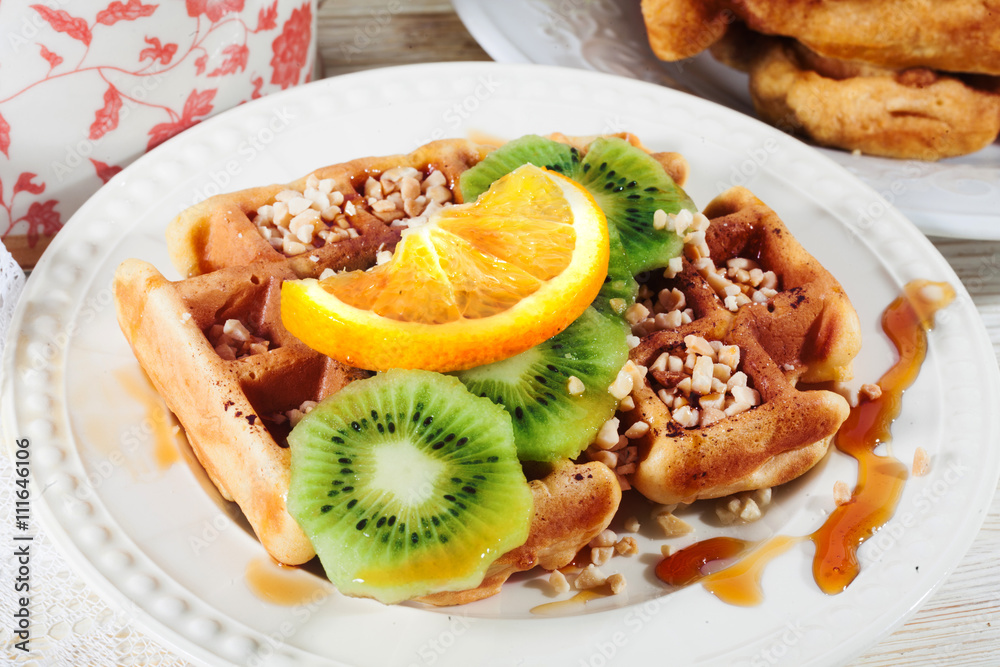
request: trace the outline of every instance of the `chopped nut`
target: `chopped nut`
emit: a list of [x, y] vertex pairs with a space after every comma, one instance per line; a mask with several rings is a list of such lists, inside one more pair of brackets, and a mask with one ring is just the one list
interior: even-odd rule
[[575, 589], [584, 590], [598, 587], [604, 585], [608, 578], [593, 564], [589, 564], [576, 578], [574, 582]]
[[930, 457], [926, 450], [922, 447], [917, 447], [915, 451], [912, 467], [912, 472], [913, 476], [918, 477], [926, 475], [930, 470]]
[[653, 218], [653, 225], [654, 229], [659, 230], [665, 229], [667, 224], [668, 218], [666, 212], [661, 209], [657, 209], [654, 213]]
[[618, 374], [614, 382], [608, 388], [608, 392], [617, 399], [621, 400], [630, 394], [633, 389], [633, 380], [631, 375], [623, 368]]
[[588, 449], [587, 453], [590, 460], [602, 463], [614, 471], [618, 463], [618, 458], [616, 453], [614, 452], [597, 448], [596, 450], [592, 451]]
[[231, 346], [223, 344], [215, 346], [215, 352], [223, 359], [229, 361], [235, 360], [236, 358], [235, 352]]
[[638, 546], [636, 541], [633, 537], [625, 536], [615, 543], [614, 548], [617, 554], [625, 556], [629, 556], [638, 553]]
[[603, 449], [610, 449], [619, 443], [619, 439], [618, 428], [620, 423], [618, 418], [613, 417], [604, 423], [598, 433], [595, 440], [596, 445]]
[[714, 363], [711, 356], [698, 356], [692, 371], [690, 392], [701, 395], [712, 393], [712, 383], [714, 368]]
[[588, 546], [593, 547], [606, 547], [613, 546], [617, 540], [617, 535], [612, 529], [605, 529], [588, 543]]
[[707, 427], [723, 419], [727, 416], [724, 411], [716, 408], [702, 408], [699, 420], [699, 427]]
[[570, 586], [564, 574], [558, 570], [554, 570], [549, 576], [549, 582], [556, 594], [564, 594], [570, 590]]
[[871, 383], [864, 383], [859, 390], [859, 395], [863, 398], [869, 400], [876, 400], [881, 396], [882, 392], [880, 385]]
[[834, 501], [837, 506], [843, 505], [850, 501], [852, 496], [851, 491], [847, 483], [839, 479], [834, 485], [833, 490], [833, 495]]
[[628, 475], [634, 473], [636, 467], [636, 463], [622, 464], [620, 462], [615, 471], [618, 475]]
[[712, 346], [704, 337], [692, 335], [688, 335], [683, 339], [688, 352], [707, 356], [714, 361], [715, 360], [716, 352]]
[[636, 404], [632, 396], [630, 395], [622, 399], [619, 404], [618, 409], [625, 412], [630, 411], [634, 409]]
[[223, 333], [238, 341], [243, 342], [247, 341], [250, 337], [250, 333], [240, 321], [235, 319], [228, 319], [223, 326]]
[[626, 438], [633, 439], [639, 438], [647, 434], [649, 430], [649, 424], [643, 421], [637, 421], [628, 428], [624, 434]]
[[664, 278], [671, 279], [683, 270], [683, 257], [677, 256], [669, 260], [667, 267], [664, 273]]
[[661, 544], [661, 554], [664, 558], [669, 557], [674, 554], [674, 546], [667, 544]]
[[626, 491], [632, 488], [627, 478], [620, 474], [616, 474], [616, 478], [622, 491]]
[[624, 523], [624, 527], [626, 531], [633, 532], [638, 532], [640, 528], [640, 524], [638, 520], [635, 516], [629, 516]]
[[623, 592], [626, 588], [626, 581], [625, 576], [619, 573], [611, 574], [607, 579], [607, 582], [611, 589], [612, 595], [617, 595]]
[[615, 552], [614, 546], [595, 547], [591, 549], [591, 560], [594, 565], [599, 566], [606, 564], [611, 558]]
[[760, 519], [763, 515], [763, 508], [769, 504], [771, 496], [770, 488], [748, 492], [743, 492], [724, 498], [719, 499], [715, 508], [716, 514], [721, 523], [728, 525], [739, 522], [748, 523]]
[[655, 515], [655, 519], [662, 529], [665, 537], [670, 538], [676, 537], [690, 533], [694, 530], [688, 523], [669, 512], [661, 512]]
[[699, 411], [687, 405], [685, 405], [673, 411], [672, 419], [685, 427], [690, 428], [696, 426], [699, 421]]
[[570, 376], [567, 381], [567, 392], [571, 395], [577, 396], [583, 394], [586, 388], [582, 380], [575, 376]]

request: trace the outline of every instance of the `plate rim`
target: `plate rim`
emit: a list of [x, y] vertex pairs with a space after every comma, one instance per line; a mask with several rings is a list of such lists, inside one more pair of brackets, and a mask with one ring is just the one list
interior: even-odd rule
[[[96, 208], [97, 204], [91, 204], [111, 196], [111, 190], [124, 184], [133, 173], [140, 173], [148, 163], [154, 164], [173, 147], [181, 145], [186, 142], [194, 142], [199, 133], [206, 133], [218, 126], [223, 126], [240, 113], [248, 114], [256, 110], [279, 105], [283, 99], [309, 95], [307, 88], [327, 85], [334, 79], [325, 79], [308, 85], [263, 98], [250, 105], [226, 112], [204, 122], [197, 133], [180, 135], [134, 163], [136, 167], [131, 166], [117, 176], [72, 217], [67, 226], [72, 230], [83, 227], [84, 221], [91, 208]], [[515, 65], [474, 62], [470, 63], [451, 63], [407, 65], [374, 71], [347, 74], [335, 78], [341, 81], [347, 78], [391, 77], [397, 72], [402, 72], [400, 76], [416, 78], [415, 70], [429, 71], [439, 69], [443, 71], [454, 72], [462, 69], [471, 70], [482, 68], [516, 71], [522, 75], [526, 72], [546, 72], [550, 75], [567, 76], [561, 68], [532, 65]], [[15, 351], [21, 345], [16, 336], [23, 328], [27, 299], [21, 299], [17, 306], [11, 328], [3, 359], [3, 427], [9, 442], [17, 429], [11, 388]], [[898, 618], [894, 624], [878, 633], [879, 637], [885, 636], [888, 632], [902, 624], [942, 583], [961, 557], [968, 549], [986, 515], [985, 510], [977, 523], [977, 530], [970, 532], [967, 542], [958, 552], [948, 571], [941, 573], [937, 581], [916, 600], [906, 614]], [[25, 295], [29, 294], [42, 279], [34, 276], [44, 276], [49, 270], [49, 265], [63, 248], [70, 243], [70, 234], [65, 234], [62, 241], [53, 242], [53, 250], [47, 252], [25, 287]], [[957, 291], [968, 300], [968, 295], [964, 287], [947, 262], [927, 239], [913, 227], [910, 234], [913, 241], [923, 246], [924, 253], [929, 250], [954, 282]], [[624, 87], [651, 88], [656, 89], [657, 94], [682, 95], [686, 94], [639, 81], [633, 81], [598, 72], [577, 71], [573, 76], [584, 78], [601, 77], [617, 81]], [[118, 604], [123, 599], [128, 604], [132, 604], [131, 600], [113, 584], [92, 570], [85, 568], [96, 581], [95, 589], [100, 591], [107, 597], [111, 590], [118, 592], [109, 596]], [[871, 190], [854, 176], [825, 156], [816, 153], [813, 157], [827, 163], [827, 167], [841, 171], [841, 177], [853, 179], [855, 187]], [[63, 551], [78, 552], [76, 546], [68, 535], [62, 532], [62, 528], [50, 513], [47, 528], [52, 532], [52, 524], [58, 525], [58, 530], [65, 542], [59, 541], [58, 545]], [[145, 623], [144, 628], [154, 627], [161, 631], [166, 630], [171, 637], [170, 641], [176, 648], [178, 636], [185, 643], [190, 642], [187, 638], [176, 634], [164, 627], [152, 615], [146, 614], [153, 624]], [[972, 312], [978, 325], [978, 343], [992, 349], [984, 326], [978, 312], [973, 309]], [[698, 104], [706, 104], [719, 108], [724, 115], [737, 113], [724, 106], [692, 96], [688, 96]], [[893, 216], [899, 220], [893, 224], [911, 224], [897, 211]], [[769, 132], [781, 134], [777, 130], [752, 119], [746, 119], [758, 124]], [[993, 390], [997, 387], [998, 369], [992, 368]], [[859, 653], [871, 646], [869, 641], [854, 652]], [[986, 495], [986, 504], [993, 495], [992, 491]], [[1000, 466], [995, 466], [999, 476]], [[200, 651], [202, 647], [194, 645]], [[87, 576], [81, 574], [86, 581]]]

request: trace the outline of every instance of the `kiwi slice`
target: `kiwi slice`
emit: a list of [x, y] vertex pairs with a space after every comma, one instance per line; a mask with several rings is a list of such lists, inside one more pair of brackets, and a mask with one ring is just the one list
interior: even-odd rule
[[526, 135], [508, 142], [496, 150], [489, 153], [486, 158], [462, 174], [458, 183], [464, 202], [474, 201], [491, 186], [494, 181], [526, 163], [552, 170], [572, 178], [580, 162], [580, 155], [578, 150], [565, 144], [536, 135]]
[[[619, 233], [614, 225], [609, 225], [609, 261], [608, 270], [602, 288], [592, 304], [600, 313], [607, 314], [622, 315], [626, 309], [636, 301], [638, 290], [638, 283], [630, 270], [624, 248], [621, 242]], [[613, 305], [612, 300], [618, 301], [618, 306]]]
[[589, 190], [609, 220], [617, 228], [626, 256], [626, 261], [633, 275], [666, 267], [668, 262], [682, 251], [683, 239], [670, 230], [653, 228], [653, 218], [656, 210], [661, 209], [669, 214], [678, 212], [683, 208], [696, 212], [694, 204], [687, 195], [664, 170], [661, 164], [644, 151], [619, 138], [597, 138], [588, 147], [587, 153], [573, 177]]
[[[592, 306], [560, 334], [516, 356], [487, 365], [454, 373], [472, 392], [503, 406], [513, 419], [513, 430], [518, 455], [522, 461], [546, 461], [575, 457], [593, 441], [602, 424], [614, 415], [618, 402], [607, 390], [628, 358], [626, 339], [628, 331], [623, 319], [603, 316]], [[570, 394], [570, 377], [578, 378], [584, 386], [582, 393]]]
[[479, 586], [489, 565], [502, 554], [526, 542], [533, 513], [532, 496], [516, 455], [510, 416], [490, 401], [473, 395], [455, 378], [422, 370], [392, 370], [367, 379], [355, 381], [314, 408], [290, 433], [291, 475], [287, 508], [312, 542], [329, 579], [346, 595], [374, 598], [388, 604], [440, 591], [465, 590]]
[[671, 231], [653, 229], [653, 215], [659, 208], [668, 213], [675, 213], [684, 208], [695, 212], [695, 206], [687, 195], [672, 179], [655, 159], [644, 151], [617, 137], [602, 137], [592, 141], [583, 157], [575, 148], [535, 135], [527, 135], [504, 145], [491, 153], [478, 164], [461, 175], [460, 185], [465, 201], [471, 201], [488, 188], [492, 181], [526, 162], [550, 167], [579, 182], [592, 194], [607, 216], [609, 227], [616, 227], [625, 256], [625, 263], [632, 276], [666, 266], [669, 260], [681, 253], [683, 240]]

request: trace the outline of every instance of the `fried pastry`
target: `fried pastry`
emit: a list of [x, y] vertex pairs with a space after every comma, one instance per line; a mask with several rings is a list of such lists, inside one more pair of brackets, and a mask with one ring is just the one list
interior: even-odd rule
[[694, 56], [720, 39], [737, 19], [759, 34], [794, 37], [815, 52], [831, 58], [866, 62], [889, 69], [928, 68], [947, 71], [998, 75], [1000, 71], [1000, 4], [994, 1], [952, 0], [933, 2], [926, 0], [899, 0], [889, 3], [864, 0], [714, 0], [642, 0], [642, 10], [653, 51], [662, 59], [672, 61]]
[[860, 151], [867, 154], [906, 159], [936, 160], [973, 153], [992, 143], [1000, 132], [1000, 93], [971, 85], [967, 81], [927, 69], [890, 70], [866, 64], [830, 59], [810, 52], [801, 44], [773, 38], [761, 38], [752, 56], [741, 68], [748, 71], [751, 98], [758, 113], [763, 120], [782, 129], [806, 136], [821, 145]]
[[[636, 451], [634, 466], [624, 472], [628, 482], [649, 499], [665, 504], [683, 503], [778, 485], [800, 476], [823, 457], [833, 436], [849, 412], [848, 401], [834, 391], [800, 389], [801, 384], [849, 379], [853, 359], [860, 347], [859, 318], [839, 283], [798, 244], [775, 213], [743, 188], [733, 188], [713, 200], [703, 212], [710, 224], [698, 232], [683, 267], [657, 287], [656, 304], [642, 307], [650, 316], [634, 323], [633, 330], [643, 336], [630, 355], [638, 376], [631, 393], [636, 408], [621, 412], [621, 428]], [[687, 315], [670, 323], [670, 313]]]
[[750, 95], [760, 118], [784, 130], [808, 138], [821, 145], [893, 158], [935, 160], [973, 153], [994, 142], [1000, 130], [1000, 15], [989, 4], [953, 1], [933, 4], [919, 0], [888, 4], [856, 1], [808, 2], [797, 0], [699, 3], [688, 0], [643, 0], [643, 13], [651, 46], [659, 58], [671, 61], [692, 57], [709, 47], [718, 60], [749, 73]]

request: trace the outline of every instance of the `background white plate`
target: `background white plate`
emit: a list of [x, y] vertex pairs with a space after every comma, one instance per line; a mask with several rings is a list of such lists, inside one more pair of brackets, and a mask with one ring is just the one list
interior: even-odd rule
[[[525, 62], [572, 67], [613, 73], [682, 89], [749, 115], [755, 115], [748, 92], [747, 75], [717, 63], [708, 53], [677, 63], [665, 63], [656, 58], [649, 46], [638, 0], [511, 0], [501, 3], [484, 0], [454, 0], [455, 8], [466, 27], [491, 57], [500, 62]], [[926, 234], [955, 237], [1000, 240], [1000, 143], [996, 143], [974, 154], [933, 163], [853, 155], [842, 150], [820, 150], [870, 185], [885, 201], [898, 207]]]
[[[45, 529], [92, 584], [181, 651], [206, 662], [243, 664], [460, 665], [596, 665], [632, 661], [731, 665], [840, 663], [864, 650], [911, 614], [959, 560], [980, 526], [1000, 469], [998, 405], [1000, 383], [984, 328], [958, 278], [920, 232], [853, 177], [809, 147], [729, 109], [669, 89], [618, 77], [569, 69], [472, 63], [376, 70], [320, 81], [248, 104], [188, 130], [130, 166], [83, 206], [52, 244], [24, 290], [3, 362], [2, 420], [6, 442], [31, 437], [37, 504]], [[875, 381], [893, 361], [892, 349], [879, 330], [879, 315], [909, 279], [924, 278], [951, 282], [960, 296], [941, 316], [922, 375], [905, 396], [903, 414], [895, 425], [893, 452], [907, 463], [918, 445], [932, 454], [931, 474], [908, 482], [895, 519], [861, 551], [864, 571], [843, 595], [822, 595], [810, 576], [811, 548], [800, 544], [771, 564], [762, 580], [767, 601], [752, 610], [725, 605], [697, 586], [666, 595], [651, 574], [662, 542], [645, 514], [640, 557], [616, 557], [604, 570], [627, 575], [628, 593], [589, 604], [583, 612], [566, 618], [533, 618], [530, 607], [550, 600], [540, 577], [522, 577], [493, 599], [460, 608], [433, 610], [331, 596], [317, 603], [284, 608], [261, 601], [248, 588], [243, 571], [264, 553], [235, 509], [221, 501], [198, 468], [183, 462], [161, 471], [153, 460], [153, 427], [164, 420], [163, 402], [141, 384], [140, 370], [116, 324], [110, 289], [114, 269], [125, 257], [145, 258], [173, 278], [162, 235], [169, 219], [184, 207], [219, 191], [290, 180], [319, 166], [356, 157], [407, 151], [435, 137], [463, 136], [473, 130], [511, 139], [527, 132], [592, 134], [625, 129], [637, 133], [652, 149], [681, 151], [692, 164], [687, 191], [700, 206], [734, 182], [744, 183], [781, 215], [798, 240], [839, 278], [859, 312], [866, 342], [856, 364], [857, 383]], [[779, 490], [767, 517], [742, 533], [748, 537], [811, 533], [831, 510], [833, 481], [856, 479], [854, 461], [836, 452], [807, 476]], [[710, 508], [695, 507], [684, 515], [697, 529], [676, 547], [714, 534]]]

